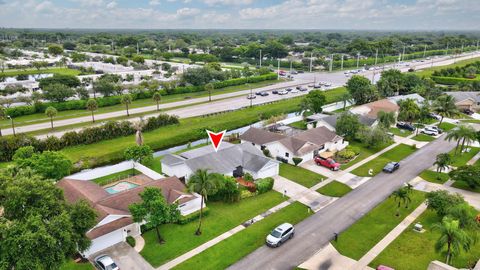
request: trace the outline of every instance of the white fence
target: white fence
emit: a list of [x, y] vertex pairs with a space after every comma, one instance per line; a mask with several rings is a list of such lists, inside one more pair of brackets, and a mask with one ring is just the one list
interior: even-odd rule
[[120, 172], [128, 170], [133, 168], [139, 171], [150, 178], [154, 180], [158, 180], [164, 178], [162, 175], [139, 163], [132, 161], [125, 161], [118, 164], [108, 166], [100, 167], [93, 169], [87, 170], [65, 177], [69, 179], [86, 181], [98, 178]]

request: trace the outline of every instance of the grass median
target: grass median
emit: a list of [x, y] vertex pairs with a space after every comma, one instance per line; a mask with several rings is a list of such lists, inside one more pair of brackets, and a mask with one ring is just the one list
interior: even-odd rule
[[346, 230], [340, 234], [337, 241], [333, 241], [332, 243], [341, 254], [356, 260], [358, 260], [370, 250], [407, 216], [425, 200], [425, 196], [423, 192], [412, 190], [410, 194], [411, 201], [406, 209], [403, 203], [399, 209], [399, 216], [396, 216], [398, 202], [392, 197], [387, 198], [386, 200], [378, 205]]
[[341, 197], [345, 195], [351, 191], [352, 189], [347, 185], [343, 183], [337, 181], [333, 181], [318, 189], [317, 192], [324, 195], [332, 197]]
[[[285, 222], [295, 224], [300, 222], [311, 214], [304, 205], [295, 202], [286, 207], [230, 237], [213, 246], [208, 249], [173, 268], [178, 270], [183, 269], [200, 269], [204, 270], [217, 269], [224, 269], [238, 261], [266, 243], [265, 238], [269, 232], [279, 225]], [[282, 248], [288, 249], [289, 242], [286, 242]]]

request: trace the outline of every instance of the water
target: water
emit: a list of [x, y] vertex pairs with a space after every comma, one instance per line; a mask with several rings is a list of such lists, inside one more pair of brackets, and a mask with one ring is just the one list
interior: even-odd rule
[[136, 187], [139, 185], [126, 181], [121, 181], [123, 182], [118, 182], [118, 183], [112, 186], [105, 188], [105, 191], [109, 193], [110, 194], [114, 194], [131, 189]]
[[29, 80], [30, 81], [34, 81], [45, 78], [53, 76], [53, 74], [51, 73], [45, 73], [43, 74], [38, 74], [28, 75], [28, 79], [27, 80], [23, 80], [19, 81], [15, 78], [17, 77], [6, 77], [4, 82], [9, 83], [13, 83], [25, 81]]
[[[170, 154], [183, 150], [188, 149], [189, 145], [188, 143], [155, 152], [154, 152], [153, 156], [156, 157], [164, 156], [165, 155]], [[250, 125], [242, 127], [232, 130], [226, 132], [226, 135], [236, 134], [234, 133], [242, 134], [251, 127], [255, 127], [259, 128], [263, 127], [263, 125], [264, 121], [260, 121]], [[207, 139], [202, 139], [191, 142], [190, 145], [191, 147], [199, 145], [208, 142]], [[287, 123], [289, 119], [294, 119], [298, 117], [297, 113], [289, 113], [283, 121], [287, 120]]]

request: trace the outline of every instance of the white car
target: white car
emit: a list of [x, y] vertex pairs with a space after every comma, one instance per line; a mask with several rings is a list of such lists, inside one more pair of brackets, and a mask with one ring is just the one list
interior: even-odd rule
[[298, 93], [299, 91], [300, 90], [294, 89], [289, 92], [291, 93]]
[[279, 246], [289, 239], [293, 238], [295, 231], [293, 225], [288, 223], [283, 223], [274, 229], [266, 238], [266, 244], [271, 247], [277, 247]]
[[113, 260], [110, 256], [106, 255], [99, 255], [101, 256], [97, 256], [94, 260], [94, 262], [97, 268], [101, 270], [118, 270], [120, 269]]
[[279, 95], [284, 95], [288, 94], [288, 91], [284, 90], [281, 90], [279, 91], [278, 92]]
[[432, 136], [436, 136], [438, 135], [438, 131], [428, 127], [425, 127], [425, 128], [421, 130], [421, 133]]

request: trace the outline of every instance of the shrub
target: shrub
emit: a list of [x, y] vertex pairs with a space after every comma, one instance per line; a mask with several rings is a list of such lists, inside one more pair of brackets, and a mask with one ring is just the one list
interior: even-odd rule
[[270, 157], [271, 157], [271, 153], [270, 153], [269, 149], [265, 148], [266, 149], [262, 149], [264, 150], [262, 151], [265, 156]]
[[349, 160], [353, 158], [358, 154], [356, 152], [351, 149], [346, 148], [338, 152], [337, 153], [336, 155], [340, 158], [345, 160]]
[[244, 177], [243, 177], [245, 181], [251, 182], [255, 181], [254, 180], [253, 176], [249, 173], [245, 173]]
[[295, 157], [293, 157], [292, 160], [295, 166], [296, 166], [302, 162], [303, 160], [303, 158]]
[[134, 239], [132, 236], [128, 236], [126, 237], [126, 241], [131, 247], [135, 247], [136, 243], [135, 237]]
[[225, 176], [221, 175], [221, 177], [218, 182], [217, 185], [217, 192], [214, 194], [209, 196], [209, 200], [215, 201], [234, 202], [240, 200], [240, 191], [238, 187], [237, 183], [234, 178], [227, 176]]
[[271, 190], [272, 190], [274, 183], [274, 179], [270, 177], [266, 178], [260, 179], [255, 182], [256, 186], [256, 189], [259, 195], [260, 194], [265, 193]]

